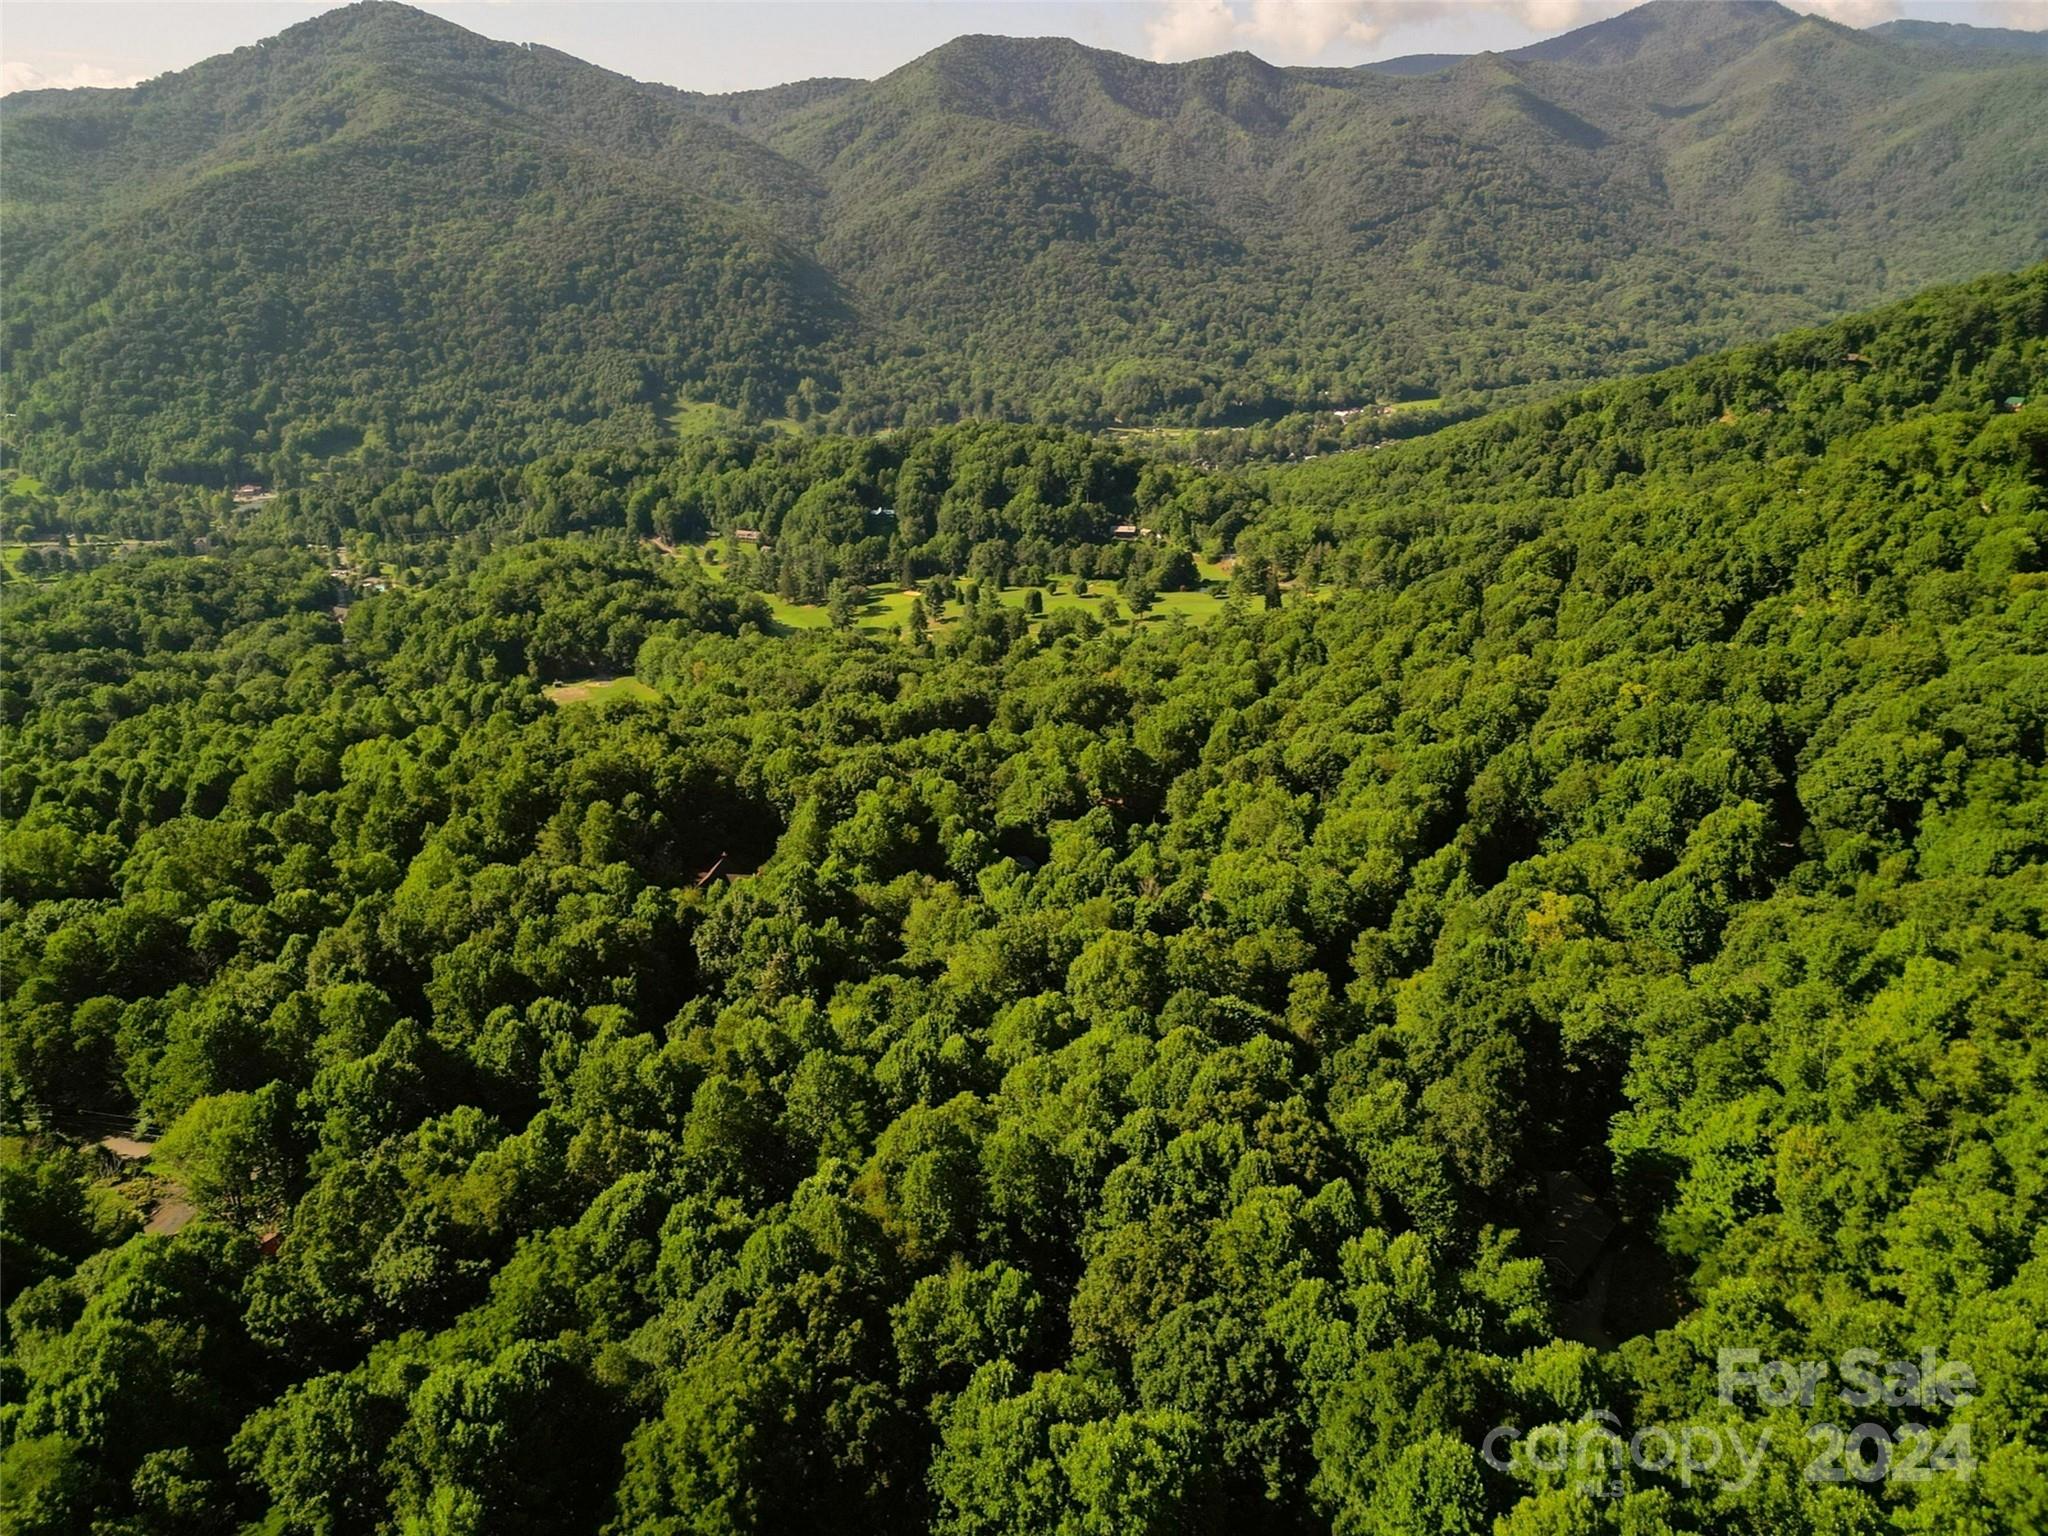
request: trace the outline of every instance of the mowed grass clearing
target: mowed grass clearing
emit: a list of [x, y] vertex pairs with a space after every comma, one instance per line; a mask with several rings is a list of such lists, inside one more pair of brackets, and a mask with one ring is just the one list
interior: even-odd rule
[[[855, 629], [877, 633], [899, 633], [907, 623], [912, 600], [920, 594], [885, 583], [871, 586], [854, 622]], [[1194, 591], [1158, 594], [1152, 611], [1134, 622], [1145, 624], [1165, 622], [1176, 614], [1192, 622], [1203, 622], [1221, 612], [1227, 599], [1217, 586]], [[1057, 591], [1044, 592], [1044, 611], [1048, 614], [1081, 609], [1102, 616], [1105, 596], [1115, 595], [1114, 581], [1091, 581], [1087, 594], [1076, 594], [1072, 576], [1057, 579]], [[826, 605], [794, 603], [764, 592], [777, 626], [787, 632], [829, 629], [830, 617]], [[677, 546], [676, 553], [691, 549], [707, 577], [726, 581], [730, 563], [723, 557], [724, 542], [716, 537], [693, 544]], [[1196, 564], [1206, 583], [1227, 582], [1232, 562], [1208, 562], [1198, 558]], [[933, 631], [941, 631], [958, 618], [962, 605], [955, 601], [928, 615]], [[1031, 587], [1012, 584], [1001, 589], [998, 599], [1008, 607], [1024, 608]], [[1135, 620], [1126, 603], [1118, 596], [1118, 623], [1131, 624]]]
[[[713, 401], [677, 400], [666, 415], [665, 422], [672, 434], [678, 438], [723, 434], [743, 430], [748, 420], [740, 411]], [[792, 435], [797, 432], [799, 423], [787, 417], [767, 418], [759, 424], [778, 434]]]
[[635, 677], [628, 675], [619, 677], [597, 677], [568, 681], [549, 686], [543, 692], [557, 706], [625, 700], [637, 702], [659, 701], [660, 695], [655, 689]]
[[[1157, 594], [1154, 607], [1144, 617], [1134, 616], [1121, 598], [1117, 598], [1117, 623], [1163, 623], [1176, 614], [1190, 621], [1202, 622], [1224, 609], [1226, 598], [1220, 591], [1203, 590]], [[852, 626], [861, 631], [892, 634], [901, 632], [908, 623], [911, 603], [919, 593], [885, 586], [872, 587]], [[1043, 593], [1044, 614], [1084, 610], [1100, 617], [1105, 613], [1105, 597], [1115, 596], [1113, 584], [1092, 585], [1087, 595], [1076, 594], [1065, 581], [1057, 592]], [[766, 593], [777, 625], [788, 632], [829, 629], [830, 617], [826, 606], [792, 603]], [[935, 610], [927, 603], [929, 624], [935, 633], [946, 629], [961, 616], [965, 605], [955, 600]], [[1007, 586], [997, 596], [1009, 608], [1024, 609], [1031, 587]]]

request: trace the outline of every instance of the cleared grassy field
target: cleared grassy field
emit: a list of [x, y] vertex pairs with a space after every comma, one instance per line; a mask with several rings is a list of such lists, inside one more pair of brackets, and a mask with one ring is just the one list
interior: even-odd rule
[[[668, 413], [665, 423], [676, 437], [714, 435], [739, 431], [746, 426], [746, 419], [736, 410], [713, 401], [678, 401]], [[760, 424], [777, 433], [791, 434], [797, 431], [798, 423], [786, 417], [766, 418]]]
[[1227, 598], [1221, 591], [1204, 590], [1192, 592], [1163, 593], [1159, 595], [1154, 610], [1146, 616], [1148, 622], [1168, 618], [1176, 614], [1193, 622], [1204, 622], [1220, 613], [1226, 605]]
[[[9, 575], [26, 579], [43, 579], [69, 568], [69, 557], [91, 552], [103, 560], [112, 559], [125, 552], [161, 546], [168, 541], [120, 539], [104, 535], [78, 535], [73, 537], [68, 546], [54, 539], [41, 539], [25, 542], [14, 540], [0, 540], [0, 565]], [[22, 571], [23, 559], [33, 549], [51, 564], [51, 568], [31, 577]]]
[[[1221, 592], [1205, 590], [1159, 594], [1152, 609], [1142, 617], [1135, 616], [1119, 596], [1116, 602], [1116, 623], [1162, 624], [1175, 615], [1194, 622], [1204, 622], [1222, 610], [1226, 600]], [[916, 593], [879, 587], [873, 590], [856, 620], [855, 628], [886, 633], [900, 632], [908, 620], [909, 607]], [[1105, 617], [1105, 598], [1115, 595], [1113, 586], [1093, 586], [1087, 595], [1078, 595], [1064, 582], [1060, 590], [1043, 596], [1045, 615], [1078, 610]], [[826, 627], [830, 621], [823, 607], [774, 602], [777, 621], [794, 630]], [[939, 612], [929, 614], [934, 631], [942, 631], [959, 617], [962, 605], [950, 602]], [[1011, 608], [1024, 609], [1030, 587], [1012, 586], [1000, 590], [999, 601]]]
[[[917, 593], [885, 584], [872, 585], [855, 620], [854, 628], [873, 633], [900, 633], [907, 623], [910, 605]], [[1159, 594], [1154, 607], [1139, 623], [1159, 623], [1176, 614], [1196, 623], [1208, 620], [1223, 609], [1226, 599], [1220, 590], [1205, 590]], [[1115, 594], [1114, 582], [1092, 582], [1086, 595], [1075, 594], [1073, 576], [1058, 577], [1057, 590], [1044, 595], [1044, 611], [1048, 614], [1079, 609], [1102, 616], [1104, 597]], [[788, 632], [829, 629], [830, 619], [826, 605], [793, 603], [766, 593], [777, 626]], [[678, 556], [686, 549], [694, 552], [710, 579], [724, 581], [729, 571], [722, 540], [715, 538], [676, 547]], [[1231, 564], [1196, 560], [1204, 582], [1221, 583], [1228, 580]], [[1002, 588], [998, 599], [1009, 607], [1024, 608], [1029, 587], [1014, 585]], [[959, 616], [960, 604], [954, 603], [928, 615], [934, 630], [942, 630]], [[1127, 604], [1117, 598], [1118, 622], [1128, 624], [1134, 621]]]
[[600, 677], [569, 681], [550, 686], [545, 691], [547, 697], [557, 705], [604, 702], [624, 699], [637, 702], [656, 701], [661, 697], [655, 689], [634, 677], [630, 675], [616, 678]]

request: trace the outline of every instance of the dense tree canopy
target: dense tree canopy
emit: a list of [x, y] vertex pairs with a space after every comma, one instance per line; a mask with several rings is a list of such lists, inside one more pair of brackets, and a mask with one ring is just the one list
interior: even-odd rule
[[[2043, 269], [1398, 446], [1241, 481], [1152, 465], [1065, 435], [984, 431], [579, 462], [284, 498], [192, 553], [155, 549], [6, 589], [0, 672], [0, 952], [8, 1113], [4, 1500], [19, 1531], [1006, 1532], [2024, 1532], [2040, 1527], [2048, 1328], [2043, 1014], [2048, 1014], [2048, 408], [2048, 303]], [[883, 504], [920, 560], [948, 541], [1085, 542], [1128, 499], [1234, 543], [1240, 594], [1207, 626], [960, 603], [910, 638], [770, 633], [763, 599], [641, 540], [732, 524], [754, 497], [785, 546], [858, 559]], [[1974, 1478], [1810, 1481], [1808, 1429], [1847, 1410], [1720, 1401], [1719, 1349], [1799, 1360], [1926, 1348], [1970, 1364], [1981, 1390], [1912, 1418], [1970, 1441]], [[1730, 1422], [1774, 1435], [1743, 1489], [1630, 1464], [1610, 1499], [1537, 1465], [1480, 1459], [1489, 1426], [1586, 1426], [1607, 1411], [1624, 1426]], [[114, 1124], [158, 1137], [150, 1174], [200, 1211], [177, 1234], [138, 1233], [135, 1189], [76, 1148]], [[323, 544], [365, 533], [440, 555], [337, 611]], [[1565, 1187], [1617, 1224], [1591, 1279], [1558, 1259], [1571, 1237]], [[546, 683], [630, 667], [652, 699], [555, 704]]]

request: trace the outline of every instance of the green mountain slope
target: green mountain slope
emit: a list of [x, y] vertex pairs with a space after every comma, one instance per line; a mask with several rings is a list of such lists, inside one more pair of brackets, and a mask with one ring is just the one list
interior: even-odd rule
[[2048, 54], [2048, 30], [2021, 30], [2013, 28], [1981, 27], [1919, 19], [1900, 19], [1875, 25], [1870, 32], [1891, 41], [1948, 50], [1961, 54], [2020, 53], [2037, 56]]
[[401, 6], [367, 6], [331, 13], [274, 41], [126, 93], [72, 93], [8, 102], [5, 122], [12, 242], [6, 325], [9, 402], [27, 455], [57, 477], [103, 482], [137, 474], [218, 483], [259, 462], [283, 473], [297, 458], [428, 449], [440, 462], [528, 453], [587, 431], [652, 437], [678, 390], [756, 411], [778, 409], [821, 342], [846, 324], [832, 280], [779, 232], [801, 230], [814, 191], [798, 168], [657, 93], [560, 56], [492, 43]]
[[[1163, 67], [1057, 40], [963, 38], [868, 88], [839, 93], [763, 134], [828, 185], [827, 230], [848, 236], [833, 269], [875, 311], [943, 315], [975, 361], [1009, 374], [997, 407], [1021, 414], [1042, 403], [1050, 377], [1063, 412], [1156, 420], [1196, 393], [1213, 413], [1479, 389], [1637, 368], [1974, 270], [1956, 262], [1956, 230], [1985, 266], [2021, 266], [2047, 250], [2037, 100], [2048, 77], [2024, 62], [1986, 73], [1945, 70], [1901, 49], [1760, 0], [1746, 5], [1652, 5], [1515, 55], [1465, 60], [1433, 79], [1272, 68], [1244, 54]], [[1030, 135], [1046, 134], [1098, 161], [1089, 189], [1138, 209], [1147, 188], [1167, 194], [1204, 223], [1164, 251], [1174, 223], [1109, 224], [1083, 196], [1052, 203], [1043, 220], [1001, 204], [995, 214], [1032, 237], [993, 248], [979, 226], [924, 268], [890, 247], [869, 264], [869, 226], [955, 227], [954, 178], [1004, 185], [1019, 154], [1071, 155]], [[1075, 320], [1048, 334], [1038, 295], [1051, 290]], [[1058, 223], [1077, 202], [1095, 218]], [[995, 281], [955, 283], [955, 269]]]
[[710, 402], [750, 419], [788, 416], [859, 429], [977, 414], [1086, 423], [1228, 422], [1385, 398], [1466, 397], [1643, 369], [1945, 279], [2027, 264], [2048, 249], [2048, 145], [2039, 111], [2048, 65], [2009, 52], [1958, 57], [1755, 4], [1658, 3], [1509, 56], [1466, 58], [1431, 76], [1274, 68], [1246, 55], [1159, 66], [1057, 40], [964, 37], [874, 83], [824, 80], [717, 98], [636, 83], [547, 50], [493, 43], [416, 11], [371, 0], [130, 92], [33, 92], [0, 105], [9, 258], [3, 360], [10, 447], [51, 480], [290, 478], [297, 465], [338, 455], [432, 465], [657, 434], [677, 407]]
[[[2003, 445], [2020, 477], [2048, 471], [2037, 434], [2048, 398], [2048, 265], [1929, 293], [1897, 306], [1450, 428], [1421, 441], [1269, 470], [1260, 478], [1273, 506], [1261, 525], [1288, 564], [1313, 545], [1342, 550], [1367, 585], [1383, 585], [1386, 574], [1368, 569], [1378, 554], [1416, 558], [1424, 528], [1486, 537], [1506, 505], [1555, 506], [1583, 516], [1611, 506], [1634, 518], [1670, 519], [1642, 527], [1641, 547], [1739, 570], [1747, 559], [1740, 534], [1702, 519], [1702, 510], [1748, 522], [1760, 497], [1781, 516], [1790, 502], [1807, 496], [1830, 460], [1855, 460], [1867, 471], [1892, 437], [1921, 453], [1931, 420]], [[2004, 517], [1988, 500], [1964, 506], [1947, 480], [1916, 481], [1895, 466], [1865, 483], [1837, 482], [1829, 495], [1852, 494], [1867, 537], [1913, 542], [1936, 520]], [[1809, 532], [1850, 510], [1824, 500], [1800, 509]], [[1781, 592], [1790, 572], [1760, 567], [1743, 578]], [[1733, 594], [1732, 622], [1760, 591]], [[2009, 511], [2035, 505], [2017, 491]], [[2036, 558], [2015, 545], [2022, 571]]]

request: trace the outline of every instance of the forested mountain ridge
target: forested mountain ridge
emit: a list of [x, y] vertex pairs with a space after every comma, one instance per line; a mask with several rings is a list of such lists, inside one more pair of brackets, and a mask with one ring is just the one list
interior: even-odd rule
[[1057, 40], [963, 38], [875, 82], [820, 81], [714, 98], [634, 82], [544, 49], [494, 43], [400, 5], [354, 5], [133, 91], [33, 92], [4, 101], [10, 265], [3, 373], [11, 450], [54, 484], [285, 478], [334, 459], [435, 468], [586, 443], [647, 441], [693, 407], [856, 429], [978, 415], [1079, 423], [1242, 420], [1384, 399], [1461, 395], [1636, 370], [1942, 280], [2028, 263], [2044, 251], [2043, 64], [2018, 54], [1910, 47], [1761, 3], [1737, 7], [1664, 1], [1513, 55], [1470, 58], [1430, 76], [1272, 67], [1244, 55], [1158, 66]]
[[[1265, 561], [1288, 578], [1349, 587], [1385, 581], [1375, 563], [1397, 548], [1410, 576], [1436, 519], [1486, 522], [1496, 501], [1555, 503], [1599, 493], [1692, 496], [1711, 485], [1742, 493], [1760, 477], [1800, 473], [1833, 440], [1909, 411], [2003, 412], [2044, 392], [2036, 333], [2048, 331], [2048, 267], [1928, 294], [1902, 305], [1443, 429], [1419, 440], [1231, 475], [1151, 459], [1117, 440], [1059, 429], [971, 423], [857, 439], [706, 440], [551, 456], [514, 470], [345, 477], [282, 493], [255, 523], [266, 537], [330, 548], [363, 539], [412, 556], [442, 553], [450, 542], [620, 531], [642, 539], [693, 545], [750, 528], [773, 547], [755, 551], [750, 569], [772, 591], [791, 569], [816, 571], [798, 584], [813, 596], [828, 582], [1010, 574], [1028, 584], [1054, 574], [1115, 577], [1183, 551], [1236, 559], [1240, 587], [1246, 564]], [[1138, 525], [1160, 542], [1118, 540], [1117, 525]]]
[[[1243, 479], [1148, 467], [1078, 437], [972, 424], [894, 450], [843, 441], [605, 465], [601, 456], [389, 486], [364, 512], [440, 555], [420, 578], [334, 613], [331, 571], [265, 522], [347, 513], [351, 497], [289, 492], [198, 556], [149, 555], [0, 592], [0, 1060], [15, 1139], [0, 1158], [8, 1314], [0, 1496], [17, 1531], [549, 1532], [1303, 1533], [1349, 1536], [1905, 1536], [2040, 1528], [2048, 1370], [2048, 1044], [2048, 268], [2035, 268], [1391, 448]], [[690, 494], [784, 499], [783, 542], [867, 540], [862, 496], [884, 479], [932, 501], [935, 537], [1086, 532], [1125, 495], [1188, 521], [1224, 507], [1240, 563], [1276, 562], [1290, 582], [1198, 629], [951, 601], [937, 636], [765, 635], [758, 600], [621, 530]], [[1721, 1396], [1722, 1349], [1799, 1362], [1940, 1355], [1973, 1373], [1963, 1400], [1866, 1405]], [[1738, 1429], [1755, 1471], [1479, 1456], [1490, 1427], [1594, 1434]], [[174, 1236], [137, 1233], [136, 1193], [74, 1145], [110, 1125], [161, 1133], [147, 1176], [201, 1210]], [[557, 707], [541, 687], [567, 670], [632, 666], [651, 699]], [[1836, 1421], [1929, 1475], [1881, 1477], [1823, 1449]], [[1576, 1260], [1587, 1205], [1615, 1231]]]
[[1900, 19], [1879, 24], [1869, 30], [1885, 39], [1973, 54], [2011, 52], [2039, 55], [2048, 53], [2048, 31], [1992, 27], [1977, 27], [1919, 19]]
[[[685, 94], [636, 82], [547, 48], [493, 41], [401, 4], [373, 3], [342, 7], [267, 40], [127, 90], [38, 91], [8, 97], [10, 203], [72, 208], [81, 203], [120, 203], [160, 193], [166, 173], [200, 174], [255, 164], [379, 126], [406, 101], [469, 106], [504, 131], [520, 125], [589, 149], [611, 149], [682, 179], [699, 178], [703, 191], [722, 202], [772, 207], [781, 215], [815, 191], [800, 172], [743, 136], [704, 123], [700, 114], [660, 110]], [[86, 150], [93, 154], [90, 179], [69, 175], [64, 156]]]
[[[843, 322], [831, 281], [774, 232], [799, 225], [808, 190], [798, 169], [729, 130], [663, 103], [646, 88], [554, 54], [491, 43], [404, 7], [375, 5], [336, 11], [275, 40], [124, 93], [62, 93], [6, 102], [9, 220], [22, 251], [10, 271], [7, 339], [16, 431], [58, 443], [55, 476], [99, 483], [140, 474], [218, 484], [241, 469], [366, 450], [373, 459], [430, 440], [442, 462], [521, 456], [576, 433], [653, 438], [666, 391], [683, 378], [731, 404], [778, 410], [807, 356]], [[81, 387], [67, 395], [44, 370]]]
[[1902, 305], [1862, 314], [1634, 379], [1616, 381], [1445, 429], [1425, 440], [1263, 471], [1254, 478], [1268, 489], [1279, 512], [1258, 517], [1261, 528], [1307, 527], [1324, 543], [1355, 549], [1360, 517], [1383, 509], [1452, 506], [1475, 496], [1558, 498], [1608, 490], [1682, 490], [1703, 475], [1738, 485], [1768, 474], [1798, 474], [1841, 438], [1887, 421], [1932, 411], [1997, 415], [2038, 403], [2047, 383], [2037, 334], [2048, 331], [2048, 265], [2000, 278], [1928, 292]]
[[[1645, 7], [1665, 24], [1628, 33], [1629, 47], [1597, 43], [1632, 18], [1587, 29], [1546, 59], [1475, 58], [1424, 82], [1273, 68], [1243, 54], [1179, 66], [1151, 65], [1060, 41], [964, 38], [862, 91], [837, 95], [771, 130], [768, 140], [845, 191], [827, 215], [864, 252], [869, 227], [917, 227], [949, 253], [945, 265], [904, 276], [882, 263], [848, 279], [857, 293], [885, 285], [885, 305], [959, 319], [958, 344], [971, 356], [1029, 357], [1121, 334], [1123, 355], [1069, 411], [1143, 420], [1214, 397], [1251, 319], [1221, 310], [1231, 298], [1299, 320], [1278, 352], [1295, 371], [1236, 386], [1263, 409], [1625, 370], [1716, 340], [1820, 317], [1849, 291], [1924, 286], [1960, 213], [2019, 265], [2039, 255], [2030, 107], [2044, 84], [2028, 64], [2005, 76], [1931, 78], [1900, 53], [1837, 27], [1769, 6]], [[1028, 200], [1114, 248], [1117, 288], [1097, 293], [1068, 244], [991, 246], [991, 232], [1032, 224]], [[1123, 208], [1122, 179], [1175, 200], [1133, 207], [1215, 270], [1194, 292], [1152, 249], [1153, 230], [1108, 222], [1103, 199]], [[1971, 147], [1936, 175], [1908, 149], [1937, 123], [1964, 122]], [[1108, 172], [1075, 161], [1060, 178], [1019, 179], [1044, 134], [1100, 158]], [[1032, 324], [988, 315], [987, 292], [1040, 311]], [[989, 273], [963, 290], [950, 279], [958, 271]], [[1159, 315], [1150, 337], [1132, 322]], [[937, 157], [948, 176], [920, 174]]]

